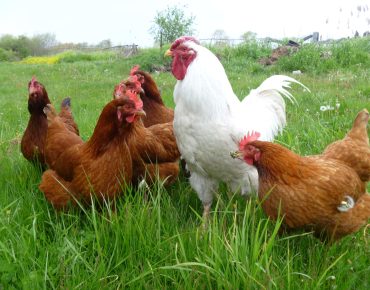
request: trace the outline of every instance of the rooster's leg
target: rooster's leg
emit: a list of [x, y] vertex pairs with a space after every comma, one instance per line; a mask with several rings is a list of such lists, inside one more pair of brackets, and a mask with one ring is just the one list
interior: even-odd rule
[[213, 203], [206, 203], [204, 204], [203, 202], [203, 228], [206, 229], [207, 229], [209, 221], [211, 205]]
[[208, 204], [203, 204], [204, 208], [203, 213], [203, 219], [209, 219], [211, 204], [212, 203], [206, 203]]
[[204, 210], [203, 211], [203, 226], [206, 228], [208, 224], [210, 214], [210, 210], [212, 203], [214, 195], [214, 192], [217, 191], [218, 187], [218, 182], [205, 176], [192, 172], [189, 180], [192, 187], [197, 193], [199, 198], [202, 202]]

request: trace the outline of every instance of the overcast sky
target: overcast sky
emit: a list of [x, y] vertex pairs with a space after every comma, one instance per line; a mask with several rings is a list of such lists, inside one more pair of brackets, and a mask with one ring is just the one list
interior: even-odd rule
[[[95, 1], [91, 0], [0, 0], [0, 36], [6, 34], [31, 36], [44, 33], [53, 33], [59, 42], [87, 42], [94, 45], [105, 39], [110, 39], [114, 45], [135, 43], [141, 46], [152, 46], [153, 38], [148, 31], [157, 12], [174, 5], [184, 9], [186, 14], [195, 16], [195, 35], [199, 38], [210, 38], [216, 29], [223, 29], [229, 38], [239, 38], [245, 31], [252, 31], [257, 33], [258, 37], [303, 37], [310, 34], [314, 31], [319, 31], [323, 38], [338, 38], [352, 36], [357, 29], [361, 35], [365, 31], [370, 30], [370, 0], [226, 0], [221, 1], [213, 0], [185, 0], [181, 1], [159, 0], [140, 0], [136, 1], [116, 0]], [[364, 11], [357, 9], [358, 4], [368, 9]]]

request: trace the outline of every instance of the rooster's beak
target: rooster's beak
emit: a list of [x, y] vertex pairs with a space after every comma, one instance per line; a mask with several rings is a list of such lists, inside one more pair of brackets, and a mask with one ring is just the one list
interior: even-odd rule
[[242, 159], [243, 157], [243, 153], [240, 151], [236, 151], [234, 152], [230, 152], [230, 156], [234, 159]]
[[167, 56], [172, 57], [173, 55], [172, 51], [169, 49], [165, 52], [164, 56]]

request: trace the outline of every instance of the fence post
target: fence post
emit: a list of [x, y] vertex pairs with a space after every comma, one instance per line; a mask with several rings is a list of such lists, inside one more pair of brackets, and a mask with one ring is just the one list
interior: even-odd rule
[[318, 42], [319, 40], [319, 32], [313, 32], [312, 37], [312, 42]]

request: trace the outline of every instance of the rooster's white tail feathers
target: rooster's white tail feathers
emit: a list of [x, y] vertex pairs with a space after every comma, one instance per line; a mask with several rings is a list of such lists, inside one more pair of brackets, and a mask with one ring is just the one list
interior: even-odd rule
[[253, 127], [247, 129], [252, 129], [261, 133], [261, 140], [272, 141], [277, 134], [282, 130], [286, 123], [286, 117], [284, 96], [293, 103], [298, 103], [294, 97], [288, 90], [291, 86], [292, 82], [298, 84], [308, 91], [308, 88], [298, 81], [290, 77], [282, 75], [275, 75], [268, 78], [256, 89], [251, 91], [249, 95], [242, 100], [242, 121], [245, 124], [251, 124]]
[[311, 91], [304, 85], [300, 82], [288, 76], [282, 75], [273, 75], [265, 80], [257, 89], [256, 89], [252, 91], [256, 94], [267, 94], [272, 91], [275, 91], [279, 93], [288, 99], [293, 103], [297, 103], [296, 99], [294, 97], [286, 88], [290, 89], [291, 87], [291, 83], [295, 83], [300, 85], [301, 86], [306, 90], [309, 92]]

